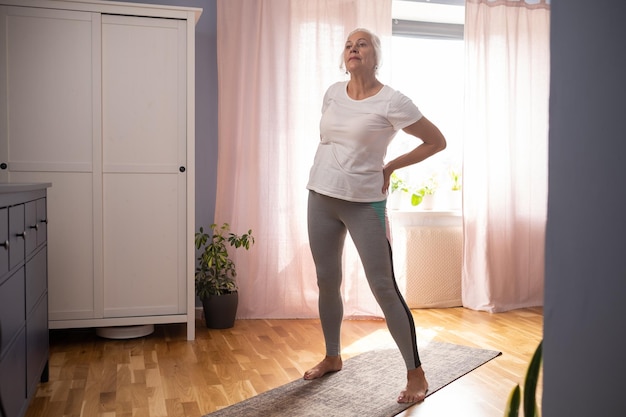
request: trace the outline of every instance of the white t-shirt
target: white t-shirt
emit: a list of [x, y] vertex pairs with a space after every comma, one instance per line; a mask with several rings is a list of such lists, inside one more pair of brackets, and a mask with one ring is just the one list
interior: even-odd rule
[[422, 117], [422, 113], [412, 101], [401, 93], [386, 85], [375, 95], [362, 100], [351, 99], [347, 93], [347, 80], [331, 85], [324, 96], [320, 126], [320, 141], [310, 173], [307, 189], [329, 196], [355, 202], [374, 202], [386, 199], [386, 195], [382, 192], [384, 159], [389, 144], [398, 131], [412, 124]]

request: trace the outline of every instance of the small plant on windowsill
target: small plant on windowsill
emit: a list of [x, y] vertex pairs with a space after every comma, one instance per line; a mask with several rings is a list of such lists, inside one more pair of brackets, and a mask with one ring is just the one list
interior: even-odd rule
[[461, 172], [458, 168], [454, 167], [450, 167], [448, 171], [449, 179], [449, 187], [444, 194], [444, 198], [447, 198], [447, 208], [451, 210], [462, 210], [462, 194], [461, 190], [462, 186], [462, 181]]
[[452, 183], [451, 188], [452, 191], [460, 191], [462, 186], [461, 183], [461, 173], [457, 170], [455, 168], [451, 168], [449, 172], [450, 178]]
[[409, 188], [403, 178], [402, 178], [395, 172], [393, 172], [390, 178], [389, 194], [387, 202], [387, 207], [390, 209], [398, 209], [402, 208], [402, 201], [404, 194], [409, 192]]
[[[414, 193], [412, 197], [412, 204], [417, 205], [422, 204], [424, 209], [428, 210], [433, 208], [434, 204], [434, 195], [439, 185], [435, 174], [433, 174], [422, 184], [421, 188]], [[417, 202], [417, 204], [413, 203]]]
[[391, 193], [400, 192], [407, 192], [409, 191], [406, 183], [402, 178], [400, 178], [396, 172], [391, 173], [390, 184], [390, 191]]
[[425, 195], [434, 195], [439, 185], [435, 175], [433, 173], [433, 175], [429, 177], [425, 183], [423, 185], [420, 191], [422, 191], [424, 196]]
[[[232, 326], [236, 312], [238, 300], [238, 286], [236, 280], [237, 274], [234, 263], [228, 254], [228, 247], [241, 248], [248, 250], [255, 241], [251, 230], [244, 234], [240, 235], [230, 232], [230, 227], [228, 223], [224, 223], [220, 226], [213, 223], [210, 227], [212, 232], [209, 236], [201, 226], [195, 237], [195, 248], [201, 251], [195, 273], [195, 292], [203, 304], [207, 327], [216, 328], [227, 328]], [[221, 323], [211, 324], [211, 320], [221, 319]], [[229, 302], [228, 306], [215, 307], [219, 304]]]

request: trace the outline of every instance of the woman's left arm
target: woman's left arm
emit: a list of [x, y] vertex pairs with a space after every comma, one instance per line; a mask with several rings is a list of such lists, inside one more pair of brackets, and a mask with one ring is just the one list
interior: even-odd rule
[[429, 120], [423, 116], [419, 120], [403, 129], [403, 131], [421, 140], [423, 142], [411, 151], [400, 156], [388, 162], [383, 168], [384, 181], [382, 192], [386, 193], [389, 187], [391, 174], [396, 170], [404, 167], [418, 163], [439, 152], [445, 149], [446, 145], [446, 141], [440, 130]]

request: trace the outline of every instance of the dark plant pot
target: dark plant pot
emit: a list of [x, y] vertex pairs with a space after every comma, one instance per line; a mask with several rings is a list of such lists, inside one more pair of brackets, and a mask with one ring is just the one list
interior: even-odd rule
[[202, 299], [206, 328], [221, 329], [233, 328], [238, 305], [238, 292], [220, 295], [213, 295], [206, 298]]

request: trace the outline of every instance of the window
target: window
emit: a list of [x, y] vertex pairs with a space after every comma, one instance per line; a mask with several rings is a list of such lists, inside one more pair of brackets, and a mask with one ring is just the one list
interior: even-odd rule
[[[463, 2], [449, 0], [445, 5], [433, 0], [429, 2], [393, 0], [393, 34], [391, 44], [391, 52], [385, 59], [384, 65], [389, 65], [390, 85], [412, 99], [425, 116], [438, 126], [448, 141], [447, 149], [419, 164], [399, 170], [396, 172], [412, 190], [418, 190], [428, 183], [437, 183], [438, 190], [449, 190], [452, 186], [452, 172], [461, 173], [464, 82], [464, 54], [463, 31], [464, 9]], [[389, 148], [388, 157], [390, 159], [415, 147], [416, 140], [403, 132], [399, 132]], [[441, 199], [434, 207], [441, 210], [453, 208], [448, 205], [448, 200]]]

